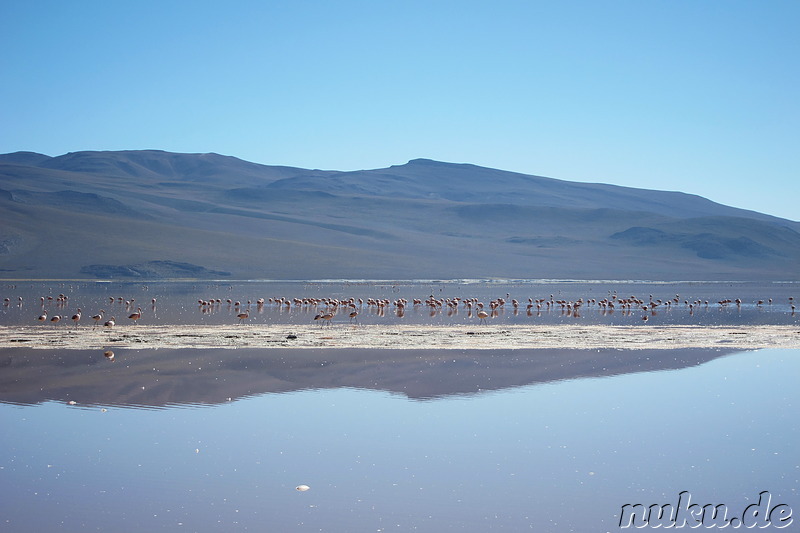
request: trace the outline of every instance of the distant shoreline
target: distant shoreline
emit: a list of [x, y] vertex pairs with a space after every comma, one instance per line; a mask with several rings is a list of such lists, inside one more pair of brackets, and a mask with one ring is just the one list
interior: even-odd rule
[[702, 348], [751, 349], [773, 348], [800, 349], [800, 325], [701, 326], [676, 325], [672, 326], [557, 325], [453, 326], [411, 325], [269, 325], [245, 324], [241, 325], [186, 326], [176, 325], [128, 325], [111, 328], [85, 326], [70, 329], [41, 326], [0, 326], [0, 348], [65, 349], [85, 350], [123, 348], [130, 349], [265, 348], [362, 348], [391, 350], [396, 349], [471, 349], [494, 350], [535, 349], [621, 349], [625, 350]]

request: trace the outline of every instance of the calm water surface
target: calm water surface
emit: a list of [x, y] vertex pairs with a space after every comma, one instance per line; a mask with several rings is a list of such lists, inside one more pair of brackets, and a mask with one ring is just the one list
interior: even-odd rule
[[[380, 531], [617, 531], [621, 505], [676, 503], [680, 491], [690, 491], [694, 502], [728, 505], [734, 516], [768, 490], [774, 500], [800, 510], [800, 467], [797, 377], [800, 373], [800, 353], [788, 349], [730, 353], [710, 350], [648, 351], [371, 352], [366, 350], [161, 350], [120, 352], [112, 364], [93, 352], [13, 349], [0, 351], [0, 486], [3, 496], [0, 532], [72, 531], [327, 532]], [[304, 493], [294, 489], [301, 483], [311, 487]]]
[[[504, 297], [506, 304], [498, 309], [493, 321], [508, 324], [556, 324], [577, 322], [583, 324], [639, 324], [644, 313], [641, 309], [624, 310], [618, 303], [614, 311], [591, 302], [606, 299], [635, 297], [649, 305], [651, 299], [661, 304], [646, 312], [650, 324], [732, 325], [737, 324], [800, 324], [800, 316], [792, 310], [791, 304], [800, 305], [800, 282], [642, 282], [598, 281], [594, 282], [512, 281], [486, 283], [455, 281], [372, 281], [350, 282], [327, 281], [265, 282], [41, 282], [7, 281], [0, 285], [0, 325], [54, 325], [49, 321], [41, 323], [36, 320], [44, 312], [65, 318], [53, 327], [71, 327], [70, 317], [80, 308], [83, 314], [81, 325], [92, 325], [90, 317], [102, 310], [106, 320], [114, 315], [120, 325], [133, 323], [127, 317], [139, 307], [143, 312], [140, 324], [228, 324], [238, 322], [237, 314], [250, 308], [249, 323], [310, 323], [319, 311], [318, 307], [303, 305], [286, 306], [275, 303], [277, 299], [331, 298], [340, 299], [387, 299], [391, 304], [381, 311], [365, 304], [358, 306], [360, 324], [384, 324], [396, 322], [428, 324], [477, 323], [477, 318], [462, 305], [454, 310], [413, 304], [414, 298], [423, 301], [432, 297], [438, 300], [476, 298], [488, 307], [491, 300]], [[574, 302], [581, 298], [584, 302], [576, 315], [555, 304], [527, 309], [529, 300]], [[399, 314], [393, 303], [402, 298], [409, 300], [404, 312]], [[349, 323], [348, 314], [340, 313], [333, 322]], [[218, 304], [207, 306], [197, 302], [219, 300]], [[513, 309], [511, 299], [519, 300], [519, 308]], [[742, 301], [721, 306], [718, 301]], [[259, 298], [264, 298], [265, 306], [255, 305]], [[68, 298], [59, 302], [59, 295], [64, 295]]]
[[[0, 531], [206, 532], [535, 531], [617, 531], [623, 504], [676, 504], [679, 492], [690, 491], [694, 504], [726, 504], [735, 517], [767, 490], [773, 501], [800, 511], [800, 423], [798, 417], [800, 350], [643, 350], [377, 351], [365, 350], [118, 350], [112, 363], [98, 351], [0, 349]], [[225, 304], [211, 314], [200, 312], [195, 300], [214, 297], [254, 301], [260, 297], [439, 297], [518, 298], [601, 298], [613, 291], [638, 297], [708, 299], [713, 303], [690, 312], [681, 304], [650, 319], [672, 323], [797, 323], [787, 304], [795, 284], [448, 284], [420, 283], [151, 284], [27, 283], [4, 284], [1, 324], [36, 324], [40, 296], [69, 294], [65, 314], [77, 306], [94, 313], [111, 295], [144, 302], [145, 319], [157, 323], [227, 323], [235, 317]], [[508, 309], [495, 320], [593, 323], [639, 322], [640, 318], [585, 309], [579, 317], [561, 315], [557, 310], [531, 317]], [[425, 322], [469, 320], [464, 311], [452, 317], [423, 308], [403, 316], [361, 314], [363, 322], [410, 320]], [[254, 322], [313, 320], [312, 310], [266, 307]], [[719, 298], [742, 298], [741, 309], [714, 305]], [[58, 305], [45, 301], [51, 314]]]

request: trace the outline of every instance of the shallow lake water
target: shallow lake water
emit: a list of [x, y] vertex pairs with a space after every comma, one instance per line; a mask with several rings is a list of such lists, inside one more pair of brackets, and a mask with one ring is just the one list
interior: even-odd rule
[[[739, 517], [768, 490], [771, 505], [800, 509], [800, 424], [798, 417], [800, 350], [369, 350], [357, 349], [117, 350], [112, 362], [99, 351], [0, 349], [0, 531], [20, 533], [50, 531], [158, 532], [163, 531], [219, 532], [492, 531], [618, 531], [624, 504], [678, 505], [680, 494], [690, 494], [692, 503], [727, 505], [727, 518]], [[147, 302], [157, 297], [156, 310], [143, 319], [190, 324], [232, 320], [226, 305], [211, 315], [200, 312], [194, 300], [200, 294], [243, 300], [276, 297], [351, 297], [424, 298], [441, 288], [442, 297], [548, 297], [557, 289], [566, 300], [615, 290], [645, 298], [668, 298], [673, 292], [689, 298], [742, 298], [741, 309], [711, 305], [692, 314], [681, 304], [655, 316], [679, 322], [796, 324], [786, 301], [796, 285], [744, 285], [460, 284], [217, 284], [106, 284], [17, 282], [6, 286], [3, 293], [24, 298], [6, 306], [0, 324], [35, 322], [40, 295], [69, 293], [68, 309], [82, 305], [92, 310], [112, 294]], [[534, 318], [507, 308], [496, 320], [590, 321], [627, 320], [620, 312], [605, 316], [596, 309], [566, 318], [557, 309]], [[364, 310], [364, 320], [468, 320], [463, 309], [458, 316], [430, 315], [424, 307], [417, 314], [373, 316]], [[309, 310], [280, 311], [266, 304], [262, 320], [313, 320]]]
[[[230, 324], [238, 321], [237, 315], [249, 309], [248, 323], [284, 324], [312, 322], [321, 309], [319, 305], [295, 304], [293, 299], [355, 299], [358, 313], [356, 320], [362, 324], [418, 323], [423, 324], [456, 324], [477, 322], [477, 306], [472, 313], [463, 304], [466, 299], [474, 298], [488, 309], [492, 300], [503, 298], [506, 302], [493, 313], [492, 321], [508, 324], [525, 323], [638, 324], [646, 313], [651, 324], [735, 325], [740, 324], [798, 324], [800, 317], [792, 308], [800, 297], [800, 282], [658, 282], [604, 281], [584, 282], [529, 280], [487, 282], [475, 280], [437, 281], [305, 281], [283, 282], [246, 281], [226, 282], [54, 282], [8, 281], [0, 283], [0, 325], [27, 325], [39, 323], [44, 326], [71, 327], [70, 317], [80, 308], [82, 313], [81, 325], [92, 325], [91, 316], [103, 311], [104, 321], [113, 316], [118, 324], [130, 324], [129, 315], [142, 308], [141, 324]], [[619, 300], [635, 297], [650, 309], [643, 311], [640, 305], [625, 309]], [[333, 322], [350, 322], [348, 314], [342, 305]], [[390, 302], [383, 308], [367, 305], [369, 298]], [[447, 299], [461, 298], [462, 303], [453, 308], [447, 306]], [[576, 314], [565, 304], [583, 300]], [[395, 304], [400, 298], [408, 302], [401, 313]], [[431, 297], [442, 303], [438, 307], [425, 304]], [[616, 302], [615, 308], [599, 305], [602, 300]], [[49, 319], [41, 323], [36, 320], [46, 310]], [[57, 325], [49, 321], [56, 314], [63, 318]], [[281, 298], [293, 301], [289, 306], [277, 303]], [[264, 300], [263, 307], [256, 304], [260, 298]], [[512, 300], [517, 300], [518, 308], [513, 307]], [[414, 306], [415, 298], [423, 303]]]
[[738, 516], [766, 490], [773, 502], [800, 509], [800, 467], [797, 377], [800, 373], [800, 353], [794, 349], [730, 353], [716, 350], [610, 351], [521, 351], [207, 350], [157, 350], [121, 352], [113, 363], [87, 351], [54, 352], [19, 348], [0, 351], [0, 486], [4, 495], [0, 531], [18, 532], [65, 531], [185, 531], [208, 532], [257, 531], [615, 531], [624, 504], [676, 504], [680, 493], [687, 490], [696, 504], [727, 504], [729, 516]]

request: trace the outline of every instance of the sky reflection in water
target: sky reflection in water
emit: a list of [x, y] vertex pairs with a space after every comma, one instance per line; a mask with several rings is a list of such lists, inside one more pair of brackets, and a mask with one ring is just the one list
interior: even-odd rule
[[[738, 512], [768, 489], [777, 502], [800, 509], [796, 375], [800, 369], [797, 351], [781, 350], [729, 353], [708, 350], [631, 352], [398, 352], [371, 365], [355, 364], [370, 354], [348, 351], [162, 351], [123, 352], [116, 363], [90, 360], [99, 354], [16, 350], [0, 351], [1, 369], [0, 404], [0, 484], [5, 496], [0, 531], [335, 531], [616, 531], [620, 508], [624, 503], [676, 503], [678, 493], [687, 489], [698, 503], [723, 503]], [[299, 483], [312, 487], [306, 493], [294, 490]], [[254, 360], [275, 359], [255, 369]], [[114, 403], [154, 408], [122, 408]], [[241, 355], [244, 365], [230, 364]]]

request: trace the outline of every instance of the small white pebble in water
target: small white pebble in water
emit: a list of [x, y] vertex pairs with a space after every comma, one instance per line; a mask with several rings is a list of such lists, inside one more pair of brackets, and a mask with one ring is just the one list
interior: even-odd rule
[[303, 485], [298, 485], [296, 488], [297, 491], [301, 491], [301, 492], [309, 490], [311, 488], [307, 485]]
[[107, 409], [106, 408], [102, 408], [101, 411], [102, 412], [107, 412]]
[[77, 403], [76, 401], [72, 401], [72, 400], [67, 403], [70, 405], [76, 405]]

